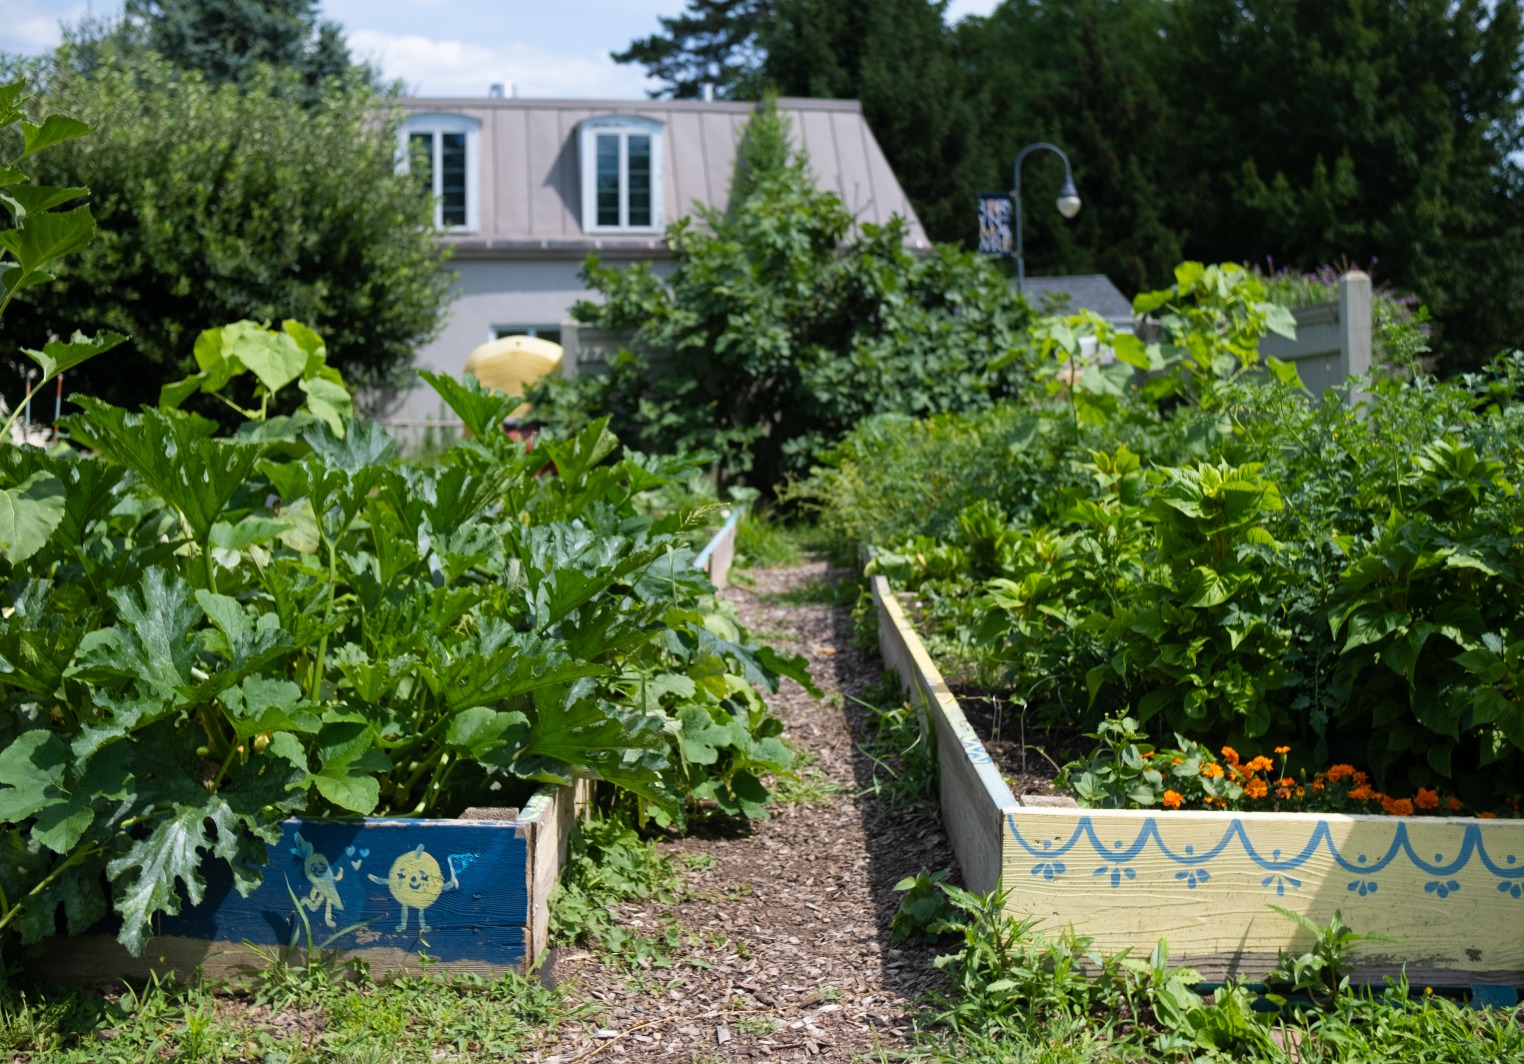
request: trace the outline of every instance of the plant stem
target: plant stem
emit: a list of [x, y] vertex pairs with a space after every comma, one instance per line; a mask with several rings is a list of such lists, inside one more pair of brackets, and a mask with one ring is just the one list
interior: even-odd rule
[[92, 847], [75, 852], [57, 866], [12, 907], [5, 908], [0, 917], [0, 931], [4, 929], [18, 913], [22, 911], [27, 900], [36, 897], [67, 870], [80, 864], [103, 848], [102, 843]]
[[[319, 699], [324, 672], [330, 622], [336, 595], [336, 547], [323, 532], [323, 538], [328, 550], [329, 561], [328, 584], [328, 596], [324, 611], [323, 628], [314, 662], [308, 697], [315, 702]], [[319, 515], [318, 524], [321, 533], [322, 519]]]
[[[0, 438], [9, 439], [11, 429], [15, 421], [36, 393], [40, 389], [53, 377], [45, 375], [37, 384], [30, 388], [0, 428]], [[4, 304], [0, 302], [0, 312], [3, 312]], [[9, 303], [9, 296], [5, 302]]]

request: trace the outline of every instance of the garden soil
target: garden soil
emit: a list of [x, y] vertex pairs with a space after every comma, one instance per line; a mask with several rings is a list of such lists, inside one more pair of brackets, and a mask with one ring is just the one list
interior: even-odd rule
[[741, 575], [749, 584], [724, 591], [755, 639], [805, 656], [823, 697], [817, 699], [789, 680], [770, 702], [791, 740], [816, 758], [804, 775], [818, 774], [836, 786], [815, 804], [784, 804], [765, 822], [698, 824], [687, 837], [662, 844], [683, 871], [682, 893], [671, 903], [637, 902], [620, 906], [616, 915], [631, 930], [679, 939], [664, 959], [629, 970], [592, 950], [560, 946], [547, 975], [599, 1008], [593, 1020], [533, 1058], [539, 1064], [603, 1061], [843, 1061], [872, 1059], [911, 1045], [917, 998], [940, 980], [927, 947], [891, 944], [890, 925], [900, 897], [893, 888], [902, 877], [924, 870], [957, 869], [932, 804], [891, 813], [873, 797], [874, 762], [859, 749], [869, 737], [868, 710], [858, 701], [883, 675], [879, 659], [854, 646], [850, 608], [800, 602], [804, 590], [854, 575], [817, 562], [783, 570], [750, 570]]

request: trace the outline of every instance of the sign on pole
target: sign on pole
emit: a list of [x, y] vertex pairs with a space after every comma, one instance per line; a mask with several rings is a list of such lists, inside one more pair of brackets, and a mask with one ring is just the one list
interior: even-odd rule
[[1006, 193], [982, 193], [978, 195], [979, 233], [978, 251], [982, 254], [1010, 257], [1014, 254], [1013, 205], [1011, 196]]

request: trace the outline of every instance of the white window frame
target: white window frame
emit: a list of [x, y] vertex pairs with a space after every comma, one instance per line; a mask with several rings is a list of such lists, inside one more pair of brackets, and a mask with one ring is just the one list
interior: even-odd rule
[[[633, 115], [611, 115], [584, 120], [579, 127], [579, 159], [582, 190], [582, 229], [587, 233], [659, 234], [664, 231], [664, 191], [665, 125], [660, 121]], [[597, 221], [597, 168], [596, 145], [598, 136], [613, 134], [620, 136], [620, 171], [619, 210], [621, 223], [628, 219], [629, 182], [628, 177], [628, 137], [633, 134], [651, 138], [651, 221], [649, 225], [599, 225]]]
[[[489, 341], [515, 335], [524, 335], [536, 338], [544, 338], [541, 334], [548, 331], [557, 333], [558, 337], [564, 333], [560, 325], [543, 324], [541, 325], [493, 325], [490, 330]], [[560, 339], [551, 342], [561, 343]]]
[[[433, 154], [432, 164], [435, 228], [441, 231], [455, 233], [477, 233], [480, 229], [480, 120], [463, 115], [443, 113], [423, 113], [409, 116], [402, 124], [398, 134], [398, 171], [408, 173], [411, 158], [410, 137], [415, 134], [432, 134]], [[466, 151], [465, 178], [466, 221], [464, 225], [445, 225], [443, 221], [441, 151], [443, 133], [464, 133]]]

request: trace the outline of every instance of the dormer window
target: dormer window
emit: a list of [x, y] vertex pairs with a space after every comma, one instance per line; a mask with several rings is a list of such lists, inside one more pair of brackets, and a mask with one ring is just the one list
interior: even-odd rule
[[429, 113], [410, 116], [400, 130], [400, 169], [415, 172], [424, 190], [433, 197], [435, 204], [434, 223], [438, 229], [474, 232], [479, 229], [479, 149], [480, 121], [460, 115]]
[[585, 120], [578, 129], [582, 187], [582, 222], [585, 233], [659, 233], [664, 226], [662, 168], [665, 127], [661, 122], [635, 116], [610, 116]]

